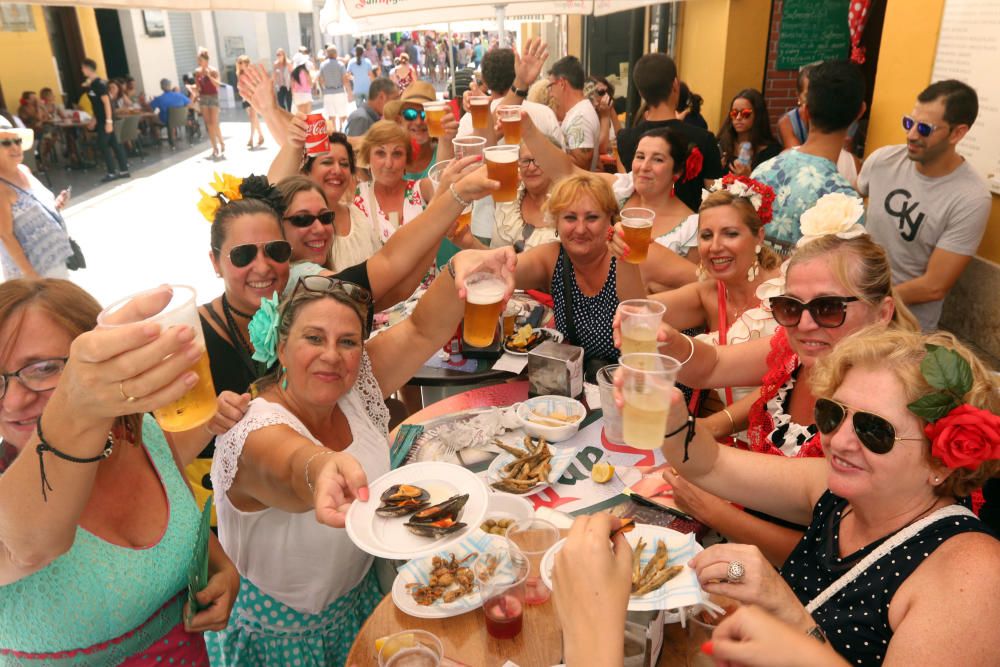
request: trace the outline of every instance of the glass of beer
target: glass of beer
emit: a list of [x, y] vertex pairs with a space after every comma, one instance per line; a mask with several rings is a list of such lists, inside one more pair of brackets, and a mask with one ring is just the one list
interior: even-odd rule
[[503, 145], [486, 148], [483, 152], [485, 159], [489, 178], [500, 182], [500, 188], [491, 195], [496, 203], [516, 201], [519, 180], [518, 167], [519, 147], [515, 145]]
[[649, 246], [651, 241], [651, 235], [655, 212], [645, 208], [632, 207], [621, 210], [621, 221], [624, 232], [624, 238], [629, 249], [629, 253], [625, 260], [630, 263], [637, 264], [646, 260]]
[[499, 276], [488, 272], [480, 272], [469, 275], [464, 282], [467, 293], [463, 327], [463, 339], [468, 346], [483, 348], [489, 347], [493, 342], [497, 332], [500, 315], [503, 308], [503, 298], [506, 291], [506, 284]]
[[441, 101], [435, 101], [433, 102], [424, 102], [422, 105], [426, 115], [426, 120], [429, 136], [435, 138], [441, 138], [445, 136], [444, 127], [443, 129], [442, 121], [447, 111], [447, 102]]
[[469, 98], [470, 110], [472, 115], [473, 129], [485, 129], [489, 128], [490, 120], [490, 96], [473, 96]]
[[634, 299], [621, 302], [617, 309], [620, 316], [621, 344], [621, 354], [644, 353], [656, 354], [658, 350], [656, 337], [661, 321], [666, 309], [665, 305], [659, 302], [647, 299]]
[[203, 349], [202, 356], [190, 367], [198, 376], [198, 383], [179, 399], [152, 412], [163, 431], [173, 432], [184, 431], [206, 424], [217, 412], [216, 396], [202, 330], [198, 314], [194, 289], [188, 286], [170, 285], [170, 301], [157, 313], [144, 318], [136, 308], [125, 308], [134, 300], [167, 289], [163, 287], [145, 291], [123, 298], [104, 309], [97, 317], [98, 327], [109, 328], [143, 322], [156, 322], [164, 329], [171, 326], [181, 325], [191, 327], [195, 335], [196, 344]]
[[674, 384], [681, 365], [678, 361], [668, 356], [656, 354], [637, 353], [624, 355], [620, 359], [624, 380], [623, 390], [624, 404], [622, 412], [624, 441], [626, 445], [637, 449], [654, 450], [662, 446], [669, 409], [669, 393]]
[[478, 155], [482, 155], [486, 143], [486, 139], [482, 137], [472, 136], [465, 136], [467, 137], [456, 138], [452, 140], [455, 159], [460, 159], [471, 156]]
[[508, 145], [518, 145], [521, 141], [521, 107], [518, 105], [506, 105], [498, 107], [497, 112], [501, 122], [504, 138], [504, 143]]

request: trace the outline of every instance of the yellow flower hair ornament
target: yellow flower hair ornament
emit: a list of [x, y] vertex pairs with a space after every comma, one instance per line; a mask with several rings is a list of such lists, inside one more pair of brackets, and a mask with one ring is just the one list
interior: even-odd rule
[[230, 201], [243, 199], [240, 189], [243, 180], [228, 174], [222, 174], [214, 173], [215, 180], [210, 183], [209, 187], [215, 190], [216, 194], [211, 195], [199, 188], [201, 197], [197, 205], [199, 211], [209, 222], [213, 222], [216, 213], [221, 205]]

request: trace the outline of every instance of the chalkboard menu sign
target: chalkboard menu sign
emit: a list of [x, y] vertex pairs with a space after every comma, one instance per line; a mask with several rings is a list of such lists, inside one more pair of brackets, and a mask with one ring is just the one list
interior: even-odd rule
[[780, 30], [777, 65], [777, 70], [798, 70], [801, 66], [822, 60], [846, 58], [850, 51], [850, 39], [848, 21], [849, 0], [784, 0]]

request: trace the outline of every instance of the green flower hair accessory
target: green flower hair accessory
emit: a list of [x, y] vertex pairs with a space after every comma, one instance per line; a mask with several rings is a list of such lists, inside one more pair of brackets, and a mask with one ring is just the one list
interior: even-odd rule
[[259, 308], [249, 323], [249, 331], [250, 339], [254, 347], [253, 360], [262, 362], [268, 367], [272, 366], [277, 359], [277, 349], [278, 329], [280, 321], [279, 302], [279, 294], [275, 291], [270, 299], [266, 298], [262, 300]]

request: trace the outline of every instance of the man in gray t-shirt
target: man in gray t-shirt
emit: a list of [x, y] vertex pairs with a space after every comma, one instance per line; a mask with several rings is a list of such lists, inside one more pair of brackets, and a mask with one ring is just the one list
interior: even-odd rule
[[975, 91], [964, 83], [949, 80], [934, 83], [921, 93], [911, 114], [902, 118], [908, 144], [883, 147], [872, 153], [865, 162], [858, 179], [858, 192], [869, 197], [866, 226], [873, 239], [885, 248], [892, 266], [893, 282], [899, 297], [914, 313], [924, 331], [937, 329], [944, 299], [959, 278], [978, 248], [986, 227], [992, 200], [987, 184], [954, 148], [975, 122], [979, 104]]

